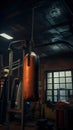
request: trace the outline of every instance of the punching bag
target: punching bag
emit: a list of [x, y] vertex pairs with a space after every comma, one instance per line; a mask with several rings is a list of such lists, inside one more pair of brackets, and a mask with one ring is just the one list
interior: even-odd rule
[[24, 100], [29, 100], [33, 101], [34, 99], [34, 101], [38, 100], [39, 97], [38, 92], [38, 87], [39, 83], [38, 85], [39, 79], [39, 57], [33, 52], [31, 52], [29, 56], [29, 54], [27, 54], [24, 56], [23, 65], [23, 96]]

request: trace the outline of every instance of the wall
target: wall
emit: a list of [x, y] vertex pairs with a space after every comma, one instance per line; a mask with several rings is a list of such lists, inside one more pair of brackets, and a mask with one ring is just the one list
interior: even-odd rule
[[55, 57], [56, 58], [52, 57], [54, 58], [50, 58], [42, 60], [41, 60], [40, 64], [41, 62], [40, 69], [41, 67], [40, 72], [40, 79], [41, 85], [40, 83], [41, 91], [41, 99], [43, 103], [44, 101], [45, 107], [45, 116], [48, 118], [55, 119], [55, 111], [53, 111], [48, 107], [46, 106], [45, 101], [45, 94], [46, 80], [45, 72], [47, 71], [56, 70], [62, 70], [69, 69], [73, 69], [73, 61], [72, 57], [66, 58], [68, 57], [59, 57], [61, 58]]

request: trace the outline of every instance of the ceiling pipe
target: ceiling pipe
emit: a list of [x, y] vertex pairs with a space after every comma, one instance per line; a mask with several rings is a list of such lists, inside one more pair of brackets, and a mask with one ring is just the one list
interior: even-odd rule
[[52, 42], [40, 45], [35, 46], [35, 48], [47, 46], [53, 45], [57, 44], [55, 45], [62, 44], [63, 44], [73, 49], [73, 45], [72, 45], [68, 42], [63, 40], [59, 40], [59, 41]]
[[[26, 41], [24, 40], [18, 40], [10, 42], [8, 49], [12, 49], [13, 48], [18, 50], [23, 48], [22, 47], [26, 48]], [[16, 43], [16, 45], [20, 44], [19, 48], [18, 46], [14, 46]]]

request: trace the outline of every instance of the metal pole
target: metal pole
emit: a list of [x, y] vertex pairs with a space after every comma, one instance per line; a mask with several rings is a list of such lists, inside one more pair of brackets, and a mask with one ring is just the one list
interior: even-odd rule
[[9, 69], [8, 82], [8, 87], [7, 100], [7, 111], [6, 118], [7, 128], [6, 126], [7, 129], [5, 130], [10, 130], [9, 121], [9, 115], [10, 103], [10, 93], [9, 95], [10, 91], [10, 77], [12, 74], [12, 67], [13, 57], [13, 53], [11, 49], [9, 47], [8, 51], [9, 49]]
[[[24, 130], [24, 102], [25, 102], [23, 98], [23, 75], [22, 78], [22, 104], [21, 117], [21, 130]], [[22, 56], [23, 54], [23, 59], [22, 59], [24, 63], [24, 58], [25, 54], [24, 47], [23, 49], [23, 53]], [[22, 66], [22, 68], [23, 68], [23, 67]]]

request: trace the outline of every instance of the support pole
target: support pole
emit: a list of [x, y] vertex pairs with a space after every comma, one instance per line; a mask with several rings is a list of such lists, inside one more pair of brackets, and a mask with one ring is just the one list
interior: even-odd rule
[[[24, 109], [25, 105], [24, 107], [25, 102], [23, 98], [23, 75], [22, 78], [22, 104], [21, 117], [21, 130], [24, 130], [24, 111], [25, 107]], [[23, 53], [22, 51], [23, 55], [22, 53], [23, 57], [22, 55], [23, 59], [22, 58], [23, 61], [22, 62], [24, 62], [24, 58], [25, 54], [24, 47], [23, 48]], [[22, 63], [22, 64], [23, 64], [24, 63]], [[22, 66], [22, 68], [23, 68], [23, 67]]]
[[11, 49], [9, 48], [8, 47], [9, 55], [9, 69], [8, 82], [8, 87], [7, 100], [7, 112], [6, 117], [7, 129], [5, 130], [10, 130], [10, 129], [9, 123], [10, 125], [9, 121], [10, 123], [9, 119], [9, 115], [10, 103], [10, 77], [12, 74], [12, 67], [13, 57], [13, 53]]

